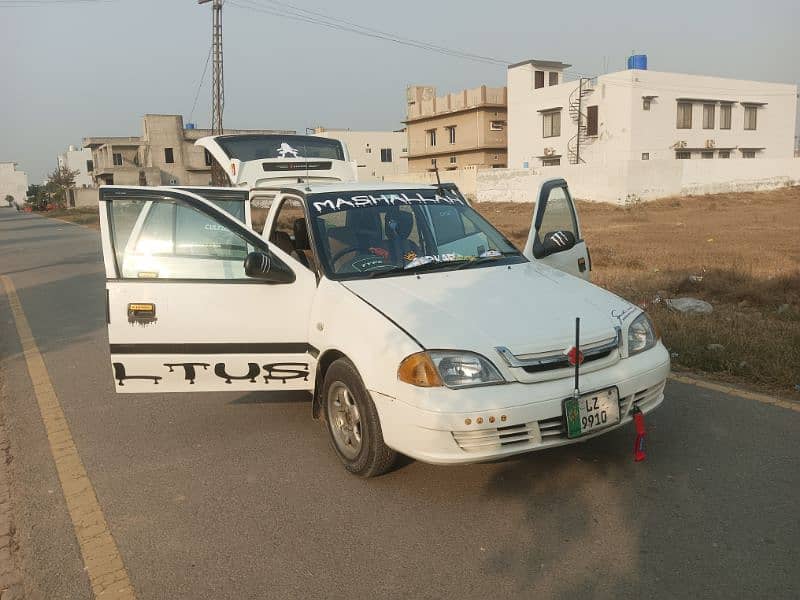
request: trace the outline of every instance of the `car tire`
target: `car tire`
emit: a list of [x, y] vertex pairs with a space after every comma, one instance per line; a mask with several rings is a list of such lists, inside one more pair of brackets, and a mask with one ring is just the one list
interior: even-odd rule
[[342, 461], [348, 472], [366, 478], [380, 475], [388, 471], [394, 464], [397, 454], [384, 443], [380, 422], [376, 408], [354, 365], [345, 358], [341, 358], [332, 363], [325, 374], [322, 399], [324, 409], [325, 419], [333, 448]]

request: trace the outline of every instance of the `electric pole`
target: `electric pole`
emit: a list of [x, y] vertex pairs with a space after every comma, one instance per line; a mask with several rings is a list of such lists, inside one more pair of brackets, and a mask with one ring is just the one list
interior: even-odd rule
[[[213, 64], [212, 71], [212, 135], [223, 135], [224, 86], [224, 78], [222, 32], [222, 10], [223, 0], [198, 0], [198, 4], [212, 3], [212, 60]], [[212, 185], [219, 186], [228, 185], [228, 178], [218, 163], [214, 161], [211, 169], [212, 179]]]

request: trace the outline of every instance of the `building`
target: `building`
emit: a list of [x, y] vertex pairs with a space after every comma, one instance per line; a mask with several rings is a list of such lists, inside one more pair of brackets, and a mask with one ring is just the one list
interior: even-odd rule
[[58, 163], [59, 167], [65, 167], [72, 171], [77, 171], [78, 173], [75, 178], [75, 187], [79, 188], [92, 186], [94, 182], [91, 174], [93, 170], [92, 150], [88, 148], [77, 149], [74, 145], [70, 145], [67, 151], [58, 156]]
[[[84, 148], [91, 149], [93, 170], [91, 174], [94, 184], [139, 185], [153, 186], [164, 185], [209, 185], [211, 181], [211, 167], [213, 160], [210, 154], [193, 143], [198, 139], [213, 134], [209, 129], [197, 129], [191, 124], [184, 125], [183, 118], [178, 115], [166, 115], [148, 114], [143, 117], [143, 135], [139, 137], [88, 137], [84, 139]], [[226, 130], [225, 134], [249, 133], [266, 134], [292, 134], [296, 132], [287, 130]]]
[[407, 135], [405, 129], [397, 131], [355, 131], [344, 129], [328, 129], [317, 126], [314, 130], [315, 135], [342, 141], [348, 149], [351, 159], [357, 162], [359, 181], [391, 181], [393, 176], [407, 174], [408, 168]]
[[483, 85], [477, 88], [470, 89], [440, 97], [436, 96], [436, 88], [429, 86], [410, 86], [407, 90], [407, 108], [406, 121], [408, 140], [408, 172], [421, 172], [435, 169], [455, 169], [467, 167], [490, 168], [507, 167], [507, 97], [506, 88], [490, 88]]
[[0, 207], [7, 207], [7, 197], [12, 197], [11, 202], [20, 208], [25, 203], [27, 195], [28, 181], [27, 174], [16, 169], [18, 163], [12, 162], [0, 162]]
[[508, 70], [509, 167], [514, 169], [569, 164], [606, 164], [618, 161], [693, 159], [774, 158], [792, 158], [797, 104], [797, 86], [652, 71], [646, 69], [646, 61], [635, 66], [643, 67], [572, 81], [564, 80], [564, 63], [531, 60], [511, 65]]

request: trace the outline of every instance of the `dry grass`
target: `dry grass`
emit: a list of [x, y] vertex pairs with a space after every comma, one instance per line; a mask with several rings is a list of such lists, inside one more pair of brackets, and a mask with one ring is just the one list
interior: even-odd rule
[[99, 229], [99, 216], [97, 207], [79, 207], [81, 208], [61, 209], [56, 209], [48, 211], [34, 213], [44, 216], [55, 218], [90, 227], [94, 229]]
[[[584, 233], [592, 255], [593, 281], [647, 308], [659, 326], [676, 365], [740, 379], [777, 390], [793, 393], [800, 382], [800, 188], [784, 188], [777, 191], [674, 198], [627, 207], [581, 202], [579, 207]], [[526, 204], [478, 204], [477, 208], [520, 247], [527, 238], [533, 207]], [[715, 309], [710, 316], [684, 316], [668, 310], [656, 299], [693, 296], [711, 302]], [[721, 344], [725, 350], [708, 351], [708, 344]]]

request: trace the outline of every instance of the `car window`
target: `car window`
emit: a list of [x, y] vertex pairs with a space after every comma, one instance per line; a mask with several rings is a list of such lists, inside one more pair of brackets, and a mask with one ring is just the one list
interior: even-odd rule
[[[227, 223], [193, 207], [171, 199], [138, 199], [111, 202], [113, 228], [112, 237], [119, 269], [123, 278], [191, 279], [245, 279], [244, 260], [248, 253], [254, 250], [254, 246], [237, 231], [230, 227]], [[130, 215], [136, 211], [138, 215], [135, 224], [128, 230]]]
[[577, 240], [579, 238], [576, 221], [571, 201], [563, 187], [553, 187], [549, 193], [543, 215], [539, 231], [542, 236], [555, 231], [571, 231]]

